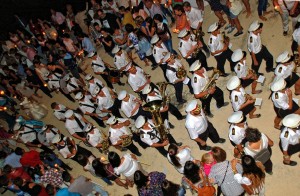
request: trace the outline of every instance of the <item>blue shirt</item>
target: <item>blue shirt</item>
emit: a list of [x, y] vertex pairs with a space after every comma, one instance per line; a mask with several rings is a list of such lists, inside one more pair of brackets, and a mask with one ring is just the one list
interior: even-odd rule
[[56, 194], [56, 196], [82, 196], [78, 193], [73, 193], [68, 191], [68, 188], [63, 188], [59, 190], [58, 190]]
[[9, 155], [5, 158], [4, 165], [9, 165], [13, 168], [23, 167], [22, 166], [20, 162], [20, 160], [21, 156], [17, 155], [14, 153], [13, 153]]
[[82, 41], [82, 46], [84, 50], [88, 53], [95, 52], [96, 50], [93, 44], [89, 38], [88, 37], [84, 37]]

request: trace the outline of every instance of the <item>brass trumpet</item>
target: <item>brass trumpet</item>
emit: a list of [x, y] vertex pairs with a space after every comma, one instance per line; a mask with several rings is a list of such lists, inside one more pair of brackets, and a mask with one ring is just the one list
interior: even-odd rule
[[187, 73], [187, 72], [183, 67], [179, 67], [176, 73], [177, 78], [181, 79], [186, 77]]
[[158, 82], [156, 85], [158, 86], [160, 93], [162, 97], [162, 106], [164, 107], [169, 104], [170, 100], [170, 96], [166, 94], [166, 89], [168, 85], [168, 83], [166, 82]]
[[[205, 86], [202, 92], [206, 91], [207, 89], [214, 88], [216, 85], [216, 80], [219, 78], [220, 72], [218, 69], [214, 68], [213, 72], [208, 83]], [[209, 96], [209, 94], [206, 95], [201, 98], [202, 99], [207, 99]]]

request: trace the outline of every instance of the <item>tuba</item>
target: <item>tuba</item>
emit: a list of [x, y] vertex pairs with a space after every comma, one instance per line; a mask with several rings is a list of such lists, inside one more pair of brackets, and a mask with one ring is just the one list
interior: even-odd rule
[[183, 67], [179, 67], [176, 73], [177, 78], [181, 79], [186, 77], [187, 73], [187, 72]]
[[155, 123], [155, 127], [158, 131], [161, 139], [162, 141], [167, 140], [167, 130], [164, 125], [160, 112], [161, 104], [162, 106], [162, 101], [160, 100], [154, 100], [156, 101], [152, 101], [144, 105], [143, 107], [145, 111], [149, 111], [151, 113]]
[[[205, 86], [202, 92], [203, 92], [211, 88], [214, 88], [216, 85], [216, 81], [219, 77], [220, 73], [220, 71], [215, 68], [214, 68], [213, 72], [208, 83]], [[209, 95], [209, 94], [206, 95], [201, 98], [202, 99], [207, 99]]]
[[161, 94], [163, 103], [162, 104], [163, 107], [169, 104], [170, 100], [170, 96], [166, 94], [166, 89], [168, 85], [168, 83], [166, 82], [158, 82], [156, 85], [158, 86], [160, 93]]
[[100, 130], [102, 134], [103, 139], [101, 143], [102, 145], [102, 150], [104, 154], [108, 154], [109, 152], [110, 142], [109, 144], [109, 139], [105, 133], [100, 129]]

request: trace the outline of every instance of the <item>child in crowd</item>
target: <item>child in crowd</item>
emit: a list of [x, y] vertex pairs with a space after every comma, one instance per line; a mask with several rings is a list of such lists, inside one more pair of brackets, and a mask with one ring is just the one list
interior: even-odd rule
[[209, 175], [211, 170], [212, 166], [216, 164], [216, 162], [213, 157], [211, 152], [210, 152], [203, 154], [201, 160], [204, 170], [204, 171], [207, 177]]

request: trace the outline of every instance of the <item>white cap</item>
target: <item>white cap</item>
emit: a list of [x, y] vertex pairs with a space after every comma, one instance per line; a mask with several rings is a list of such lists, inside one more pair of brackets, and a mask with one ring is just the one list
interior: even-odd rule
[[290, 114], [286, 116], [285, 116], [282, 121], [282, 123], [285, 127], [292, 128], [297, 128], [300, 124], [300, 115], [298, 114]]
[[144, 116], [140, 116], [136, 119], [135, 124], [135, 125], [138, 130], [140, 128], [145, 124], [146, 120]]
[[46, 125], [44, 125], [41, 130], [44, 131], [48, 129], [48, 126]]
[[88, 81], [92, 79], [94, 77], [90, 74], [88, 74], [85, 76], [85, 80]]
[[75, 96], [76, 101], [77, 100], [81, 100], [83, 97], [83, 96], [82, 92], [78, 92]]
[[66, 75], [65, 76], [64, 80], [67, 81], [69, 81], [70, 77], [70, 75], [68, 74]]
[[157, 34], [156, 34], [152, 37], [151, 42], [151, 44], [156, 44], [159, 40], [159, 38]]
[[73, 110], [67, 110], [65, 113], [65, 118], [69, 118], [74, 114]]
[[93, 125], [88, 123], [89, 124], [85, 124], [87, 125], [84, 127], [84, 132], [88, 132], [92, 129]]
[[244, 118], [243, 112], [241, 111], [236, 111], [238, 112], [234, 112], [231, 114], [232, 115], [228, 117], [228, 122], [231, 123], [240, 123]]
[[241, 83], [240, 79], [236, 76], [234, 76], [228, 80], [227, 85], [227, 89], [231, 91], [232, 90], [236, 89]]
[[126, 96], [127, 95], [127, 91], [125, 90], [123, 90], [119, 92], [118, 97], [119, 100], [123, 100]]
[[165, 64], [171, 57], [171, 53], [170, 52], [166, 52], [168, 53], [164, 56], [163, 61]]
[[201, 62], [198, 60], [196, 60], [190, 67], [189, 71], [194, 71], [198, 70], [201, 66]]
[[13, 128], [14, 131], [18, 131], [21, 127], [21, 124], [17, 122], [17, 124], [16, 122]]
[[96, 96], [100, 91], [101, 90], [99, 86], [96, 86], [94, 89], [92, 94], [94, 95], [92, 96]]
[[112, 54], [115, 54], [120, 51], [121, 48], [120, 47], [116, 45], [113, 49], [112, 52]]
[[279, 91], [285, 88], [286, 86], [286, 81], [282, 78], [277, 79], [279, 80], [274, 81], [271, 85], [271, 91], [275, 92], [278, 91]]
[[86, 56], [89, 58], [93, 57], [96, 53], [97, 52], [91, 52]]
[[238, 49], [234, 51], [231, 57], [231, 60], [234, 62], [238, 62], [239, 61], [246, 56], [246, 52], [241, 50], [242, 49]]
[[[182, 38], [186, 36], [187, 34], [188, 36], [189, 31], [186, 29], [184, 29], [180, 31], [178, 35], [178, 38]], [[197, 22], [197, 21], [196, 20], [196, 22]]]
[[59, 142], [61, 139], [61, 135], [60, 134], [56, 134], [53, 138], [51, 142], [54, 144]]
[[185, 111], [188, 112], [193, 111], [195, 108], [196, 110], [196, 108], [198, 105], [197, 100], [193, 100], [189, 102], [186, 107]]
[[213, 24], [209, 26], [208, 31], [208, 33], [210, 33], [218, 29], [219, 26], [217, 22], [213, 23]]
[[115, 116], [111, 116], [107, 121], [106, 123], [110, 125], [112, 125], [116, 123], [117, 121], [116, 117]]
[[151, 84], [147, 84], [142, 91], [142, 94], [147, 94], [151, 92], [152, 88], [150, 85]]
[[288, 62], [291, 58], [291, 56], [290, 56], [288, 51], [285, 51], [279, 55], [276, 60], [277, 63], [284, 63]]
[[250, 26], [248, 30], [250, 32], [252, 32], [258, 29], [262, 24], [263, 23], [259, 23], [257, 20], [253, 22]]

